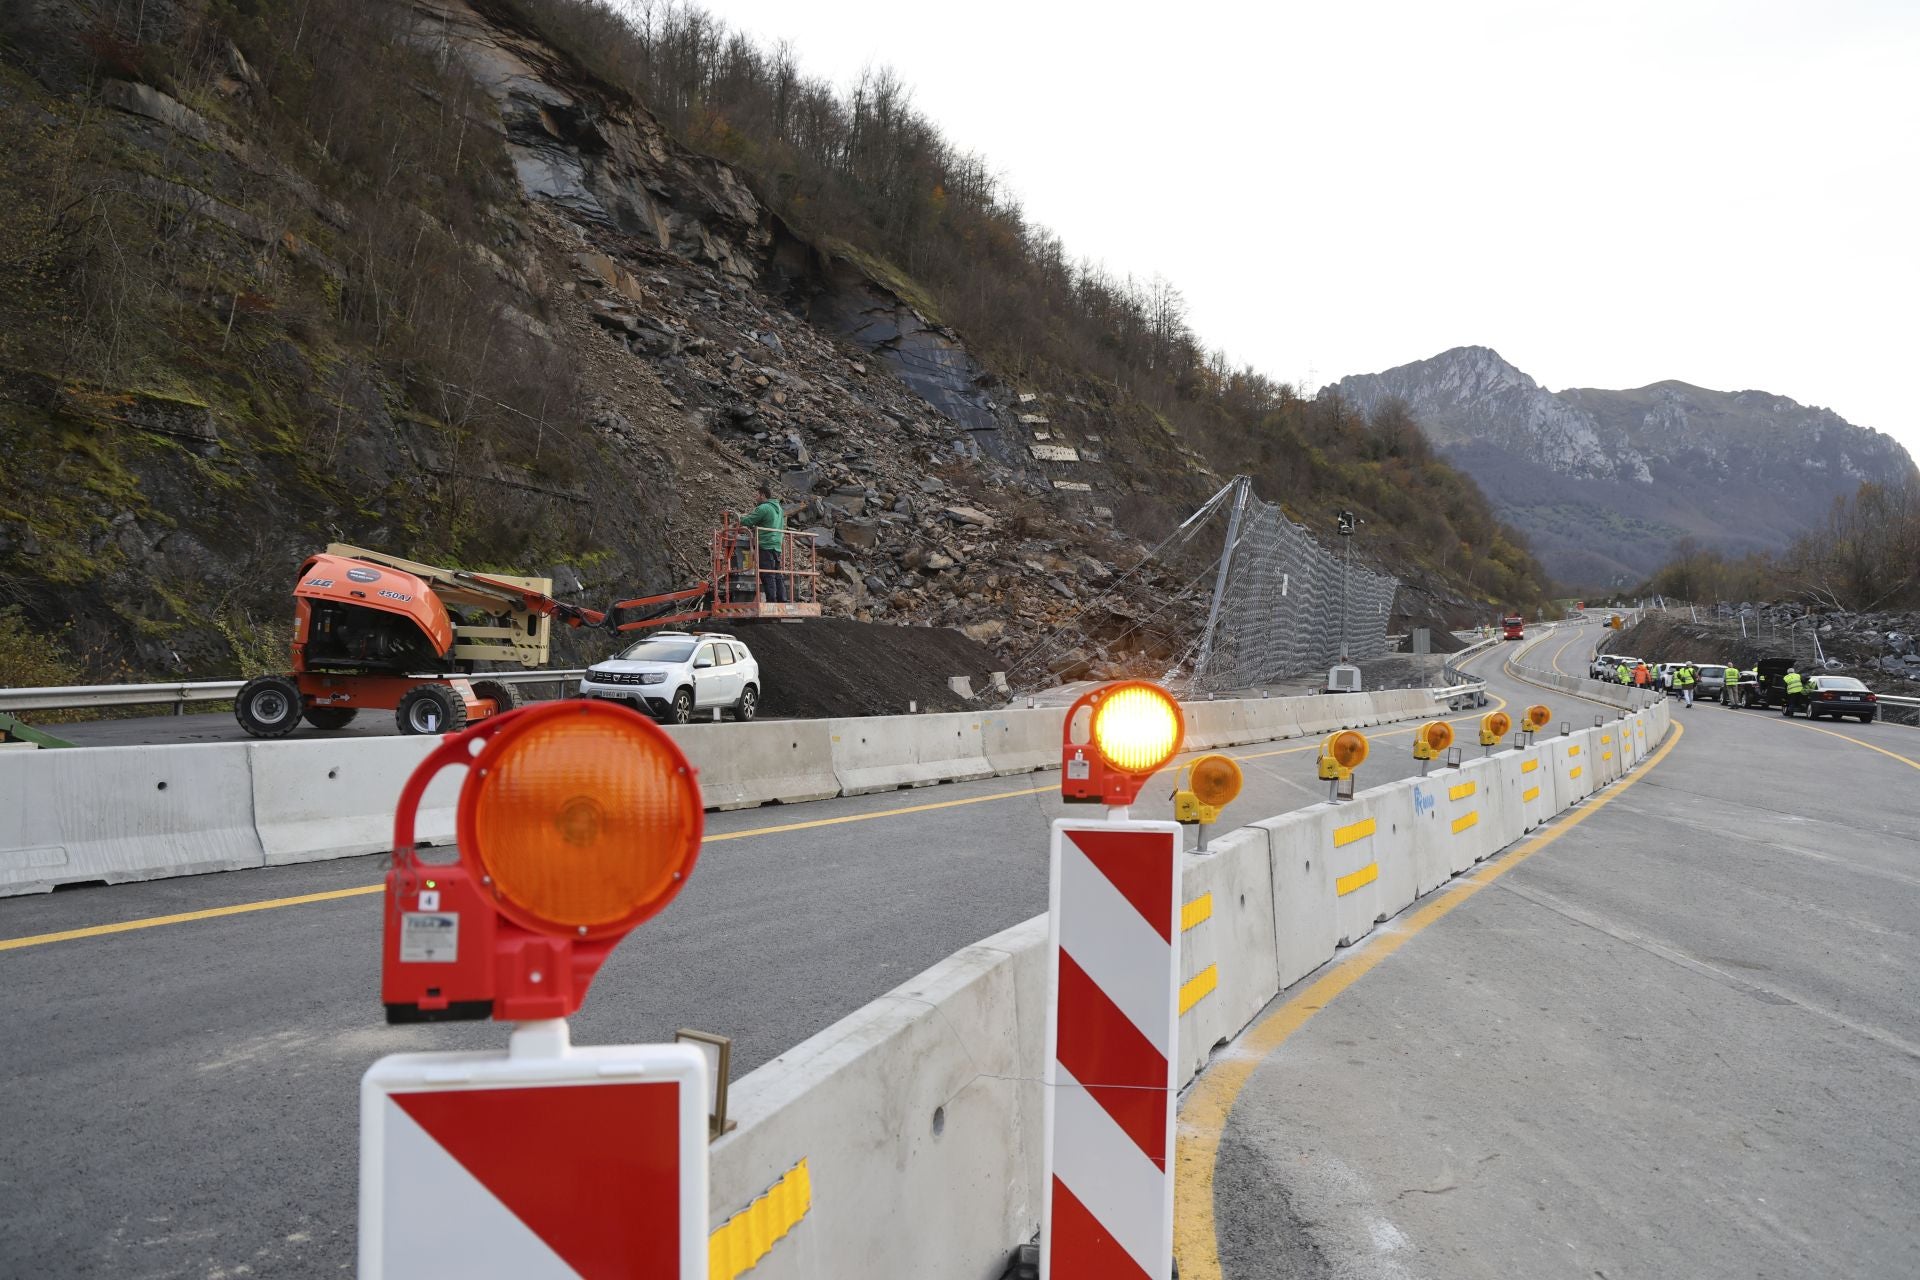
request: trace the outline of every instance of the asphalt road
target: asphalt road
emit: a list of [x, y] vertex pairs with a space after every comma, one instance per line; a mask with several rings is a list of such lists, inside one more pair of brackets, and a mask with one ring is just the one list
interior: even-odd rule
[[[1675, 714], [1682, 736], [1589, 814], [1479, 886], [1457, 883], [1393, 922], [1277, 1003], [1265, 1033], [1257, 1026], [1226, 1052], [1255, 1065], [1228, 1114], [1212, 1175], [1217, 1247], [1183, 1254], [1185, 1280], [1291, 1277], [1906, 1277], [1920, 1274], [1920, 732], [1894, 726], [1820, 725], [1704, 704]], [[1592, 642], [1549, 637], [1528, 659], [1578, 673]], [[1470, 894], [1442, 914], [1447, 894]]]
[[[0, 900], [0, 1276], [220, 1277], [349, 1273], [354, 1261], [357, 1079], [377, 1056], [401, 1050], [503, 1046], [505, 1029], [487, 1023], [387, 1028], [377, 998], [381, 879], [384, 858], [371, 857]], [[1045, 910], [1047, 824], [1069, 811], [1057, 801], [1058, 774], [1040, 774], [710, 816], [709, 839], [684, 895], [611, 956], [573, 1029], [577, 1044], [659, 1040], [688, 1025], [735, 1036], [735, 1074], [756, 1066], [963, 947]], [[1298, 740], [1239, 749], [1248, 786], [1227, 816], [1247, 822], [1316, 801], [1324, 794], [1311, 765], [1318, 743]], [[336, 891], [348, 896], [9, 948], [7, 940]], [[1361, 786], [1412, 773], [1411, 726], [1377, 731]], [[1154, 787], [1136, 813], [1169, 817], [1168, 787]]]

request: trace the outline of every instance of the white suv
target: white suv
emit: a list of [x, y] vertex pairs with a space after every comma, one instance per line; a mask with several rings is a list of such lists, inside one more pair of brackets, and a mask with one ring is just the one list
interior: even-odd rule
[[688, 723], [704, 712], [726, 710], [740, 721], [754, 720], [760, 696], [760, 674], [756, 660], [741, 640], [714, 633], [657, 632], [587, 670], [580, 687], [580, 696], [623, 701], [638, 710], [671, 723]]

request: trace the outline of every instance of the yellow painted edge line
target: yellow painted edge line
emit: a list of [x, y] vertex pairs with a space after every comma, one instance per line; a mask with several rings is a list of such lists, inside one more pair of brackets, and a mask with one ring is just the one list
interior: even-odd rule
[[1537, 759], [1529, 759], [1522, 762], [1521, 769], [1522, 773], [1530, 773], [1537, 770], [1539, 762]]
[[43, 934], [0, 939], [0, 951], [124, 932], [265, 910], [368, 895], [383, 892], [383, 883], [314, 893], [99, 925]]
[[1476, 794], [1477, 783], [1469, 781], [1450, 788], [1448, 794], [1450, 800], [1459, 800]]
[[1920, 771], [1920, 762], [1908, 757], [1842, 733], [1812, 725], [1788, 721], [1797, 728], [1831, 736], [1889, 757]]
[[1344, 896], [1375, 881], [1378, 875], [1378, 864], [1375, 862], [1347, 875], [1339, 877], [1336, 881], [1336, 897]]
[[1523, 803], [1531, 803], [1539, 797], [1541, 788], [1536, 786], [1523, 792]]
[[709, 1235], [709, 1280], [734, 1280], [766, 1257], [776, 1243], [804, 1219], [810, 1209], [811, 1192], [808, 1162], [804, 1157], [765, 1192]]
[[1182, 909], [1181, 928], [1183, 933], [1190, 930], [1211, 917], [1213, 910], [1213, 895], [1209, 892], [1196, 899], [1184, 904]]
[[1368, 818], [1357, 822], [1336, 828], [1333, 834], [1333, 847], [1338, 848], [1373, 835], [1377, 828], [1376, 819]]
[[1474, 810], [1454, 820], [1451, 825], [1453, 834], [1458, 834], [1477, 825], [1478, 811]]
[[1179, 1013], [1184, 1014], [1216, 989], [1218, 980], [1217, 964], [1210, 964], [1198, 974], [1181, 985], [1179, 996]]
[[1675, 722], [1670, 739], [1648, 760], [1648, 769], [1621, 781], [1613, 790], [1599, 794], [1504, 857], [1488, 862], [1453, 889], [1413, 912], [1399, 928], [1376, 932], [1370, 944], [1336, 961], [1325, 975], [1303, 987], [1242, 1035], [1238, 1053], [1217, 1059], [1194, 1081], [1180, 1110], [1176, 1165], [1176, 1211], [1174, 1252], [1184, 1280], [1222, 1280], [1213, 1205], [1215, 1168], [1226, 1119], [1253, 1072], [1317, 1012], [1413, 938], [1493, 882], [1588, 819], [1658, 765], [1679, 742], [1685, 729]]

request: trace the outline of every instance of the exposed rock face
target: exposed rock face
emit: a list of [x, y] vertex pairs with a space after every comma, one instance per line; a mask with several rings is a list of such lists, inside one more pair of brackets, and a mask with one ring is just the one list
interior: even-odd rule
[[1853, 492], [1863, 480], [1895, 482], [1914, 474], [1914, 462], [1897, 442], [1877, 431], [1852, 425], [1833, 412], [1760, 391], [1720, 392], [1670, 380], [1626, 391], [1579, 389], [1550, 392], [1487, 347], [1463, 347], [1381, 373], [1348, 377], [1329, 388], [1366, 413], [1391, 397], [1402, 399], [1449, 460], [1473, 473], [1503, 518], [1526, 533], [1549, 570], [1568, 583], [1599, 584], [1638, 578], [1661, 565], [1675, 540], [1687, 534], [1735, 553], [1778, 549], [1823, 517], [1835, 497]]

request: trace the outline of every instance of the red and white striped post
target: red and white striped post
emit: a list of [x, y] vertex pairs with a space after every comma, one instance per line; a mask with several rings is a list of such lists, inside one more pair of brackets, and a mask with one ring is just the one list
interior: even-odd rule
[[1180, 963], [1179, 826], [1169, 822], [1062, 822], [1052, 828], [1050, 864], [1049, 1002], [1046, 1033], [1044, 1194], [1041, 1275], [1044, 1280], [1167, 1280], [1171, 1273], [1174, 1192], [1172, 1163], [1177, 1086], [1174, 1072]]

